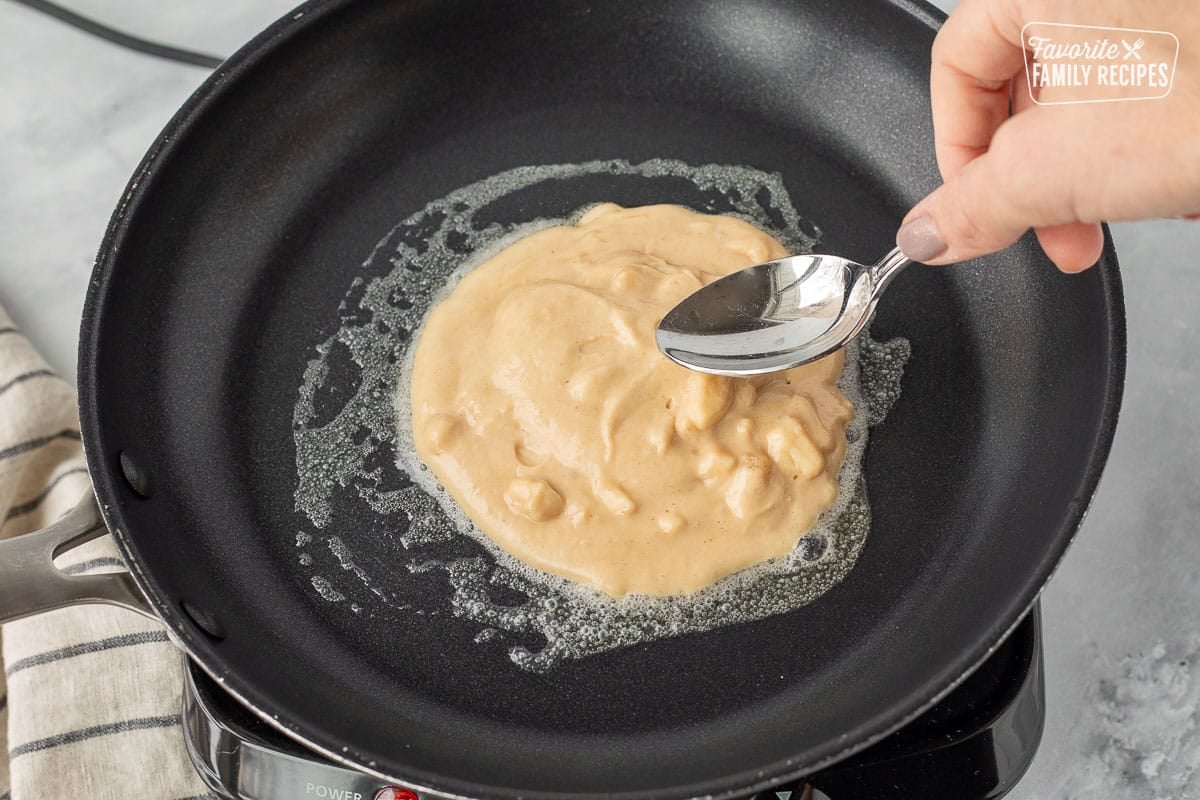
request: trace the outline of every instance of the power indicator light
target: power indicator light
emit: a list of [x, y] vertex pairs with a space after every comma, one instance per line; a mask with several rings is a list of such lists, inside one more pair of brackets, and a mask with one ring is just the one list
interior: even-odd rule
[[419, 796], [413, 791], [399, 787], [394, 786], [391, 786], [380, 789], [374, 796], [374, 800], [420, 800]]

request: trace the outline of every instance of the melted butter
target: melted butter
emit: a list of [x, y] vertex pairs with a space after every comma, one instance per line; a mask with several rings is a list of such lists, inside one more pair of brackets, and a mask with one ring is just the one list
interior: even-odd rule
[[844, 362], [842, 353], [787, 372], [741, 380], [704, 375], [677, 366], [658, 353], [653, 335], [660, 316], [701, 285], [746, 266], [786, 255], [779, 242], [747, 222], [666, 205], [624, 209], [610, 204], [593, 208], [574, 225], [551, 227], [519, 240], [476, 268], [430, 313], [416, 347], [411, 386], [413, 431], [417, 452], [480, 530], [499, 547], [530, 565], [613, 595], [685, 595], [751, 565], [787, 554], [838, 496], [837, 477], [846, 453], [846, 430], [855, 410], [837, 386]]

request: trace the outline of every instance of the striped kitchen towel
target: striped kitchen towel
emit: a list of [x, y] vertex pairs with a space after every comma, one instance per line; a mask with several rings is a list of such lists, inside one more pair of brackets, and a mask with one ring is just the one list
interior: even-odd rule
[[[86, 797], [90, 800], [171, 800], [209, 796], [187, 759], [181, 735], [181, 658], [161, 625], [124, 609], [94, 605], [57, 610], [2, 626], [4, 681], [0, 681], [0, 741], [8, 758], [0, 757], [0, 800], [39, 800], [49, 797]], [[0, 307], [0, 539], [18, 536], [51, 523], [91, 491], [80, 442], [74, 388], [52, 372]], [[61, 556], [56, 562], [66, 573], [106, 572], [123, 568], [110, 537], [104, 536]]]

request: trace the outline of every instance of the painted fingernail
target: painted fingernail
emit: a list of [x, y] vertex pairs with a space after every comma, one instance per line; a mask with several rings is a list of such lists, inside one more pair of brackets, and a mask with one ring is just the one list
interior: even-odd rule
[[947, 250], [947, 245], [942, 239], [934, 220], [930, 215], [922, 215], [911, 220], [901, 226], [896, 237], [896, 243], [905, 256], [915, 261], [926, 262], [939, 256]]

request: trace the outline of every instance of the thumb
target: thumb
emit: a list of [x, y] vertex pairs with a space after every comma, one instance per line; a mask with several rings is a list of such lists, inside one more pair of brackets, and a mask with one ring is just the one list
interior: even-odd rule
[[[1099, 257], [1097, 225], [1080, 225], [1077, 200], [1092, 172], [1086, 165], [1087, 155], [1063, 131], [1076, 130], [1058, 114], [1046, 113], [1049, 109], [1035, 107], [1006, 121], [997, 131], [985, 153], [967, 164], [961, 171], [915, 206], [906, 216], [896, 238], [897, 247], [911, 259], [930, 264], [952, 264], [997, 251], [1009, 246], [1031, 227], [1043, 228], [1051, 257], [1063, 268], [1073, 271], [1089, 266]], [[1059, 255], [1067, 254], [1066, 263]]]

